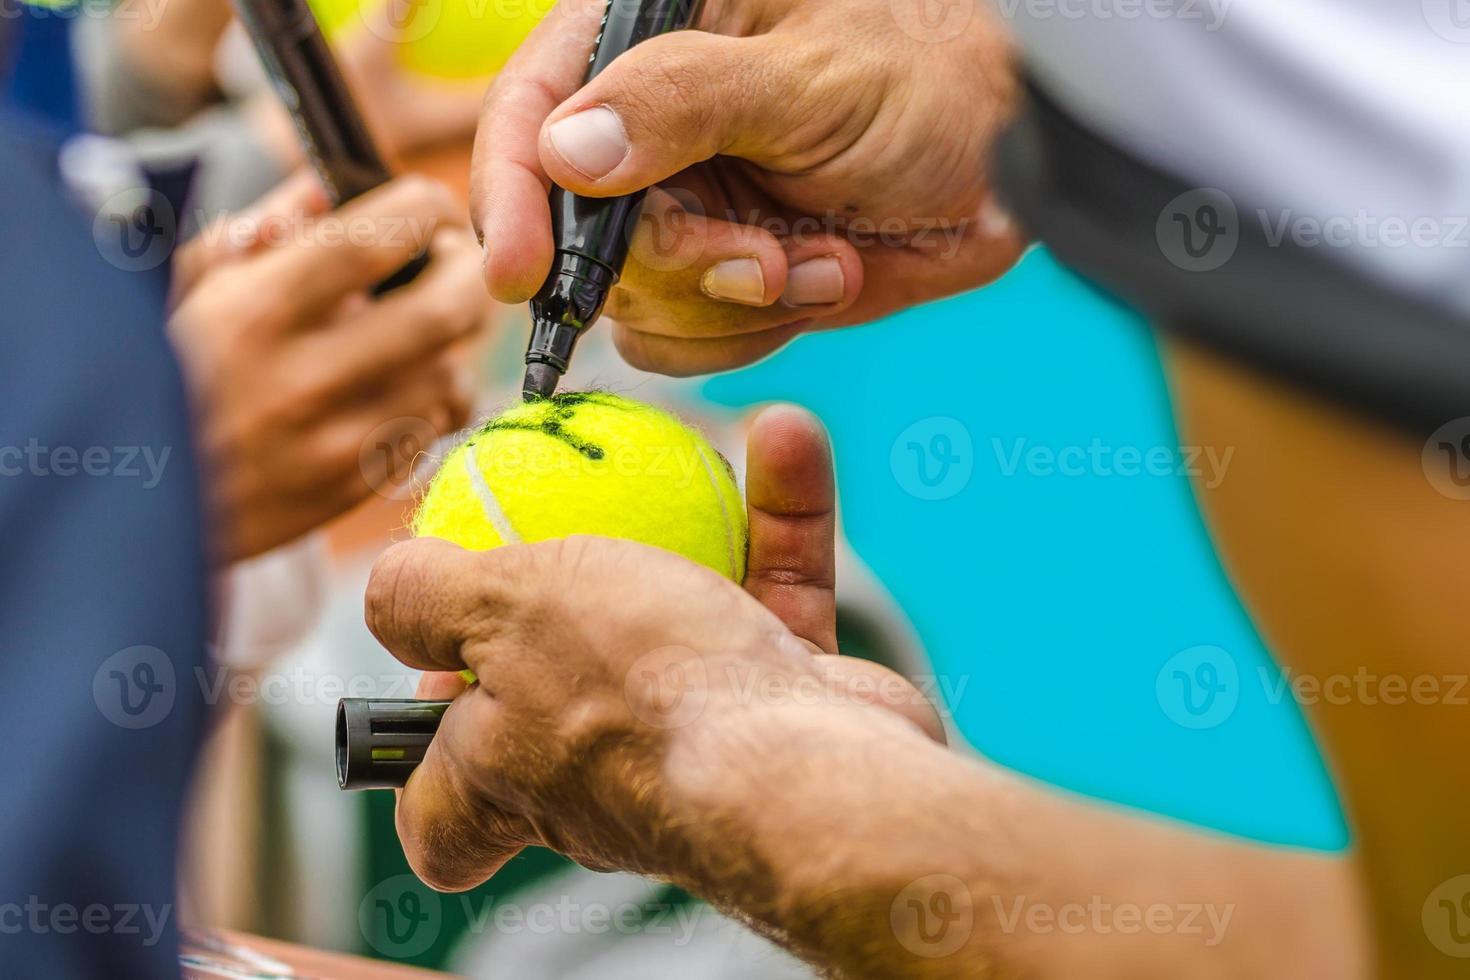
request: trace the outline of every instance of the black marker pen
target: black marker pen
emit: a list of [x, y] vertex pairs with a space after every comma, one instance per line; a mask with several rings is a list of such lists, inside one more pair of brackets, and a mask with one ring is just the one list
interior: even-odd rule
[[[555, 255], [550, 275], [531, 302], [533, 324], [523, 391], [526, 401], [553, 396], [582, 332], [598, 318], [610, 291], [620, 277], [646, 190], [615, 198], [586, 198], [555, 187], [550, 196]], [[609, 0], [584, 82], [589, 82], [620, 55], [650, 37], [689, 27], [697, 18], [703, 0]]]
[[[369, 133], [337, 63], [306, 0], [234, 0], [237, 12], [253, 41], [273, 86], [294, 122], [309, 161], [324, 184], [335, 208], [389, 181], [392, 176]], [[413, 281], [429, 263], [427, 250], [372, 290], [378, 296]]]
[[340, 789], [347, 790], [403, 788], [421, 762], [451, 702], [377, 699], [341, 699], [336, 718], [335, 749], [336, 770]]

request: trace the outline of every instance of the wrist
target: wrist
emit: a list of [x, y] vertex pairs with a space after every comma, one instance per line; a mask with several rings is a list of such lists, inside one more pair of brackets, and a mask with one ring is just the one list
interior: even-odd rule
[[887, 905], [925, 863], [961, 868], [964, 855], [936, 853], [932, 838], [918, 854], [904, 816], [912, 809], [940, 806], [933, 801], [958, 765], [982, 771], [939, 745], [889, 708], [848, 702], [799, 703], [799, 699], [753, 705], [727, 695], [706, 707], [699, 720], [671, 736], [663, 767], [675, 818], [699, 830], [702, 839], [690, 842], [686, 887], [783, 935], [799, 948], [820, 946], [824, 915], [840, 902], [850, 922], [855, 909]]

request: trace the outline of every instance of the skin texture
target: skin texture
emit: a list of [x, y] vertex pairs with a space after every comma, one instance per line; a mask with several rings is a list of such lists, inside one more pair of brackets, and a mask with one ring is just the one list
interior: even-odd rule
[[[478, 282], [474, 247], [460, 207], [444, 188], [418, 177], [400, 178], [331, 215], [315, 178], [302, 175], [247, 212], [201, 234], [176, 257], [175, 306], [168, 324], [196, 410], [196, 427], [206, 469], [217, 560], [227, 562], [266, 552], [344, 512], [389, 480], [387, 454], [363, 453], [371, 435], [375, 440], [451, 432], [467, 420], [470, 393], [458, 374], [455, 347], [486, 325], [489, 302]], [[434, 261], [416, 282], [377, 300], [367, 291], [431, 243]]]
[[[841, 0], [766, 0], [708, 3], [698, 29], [650, 39], [621, 57], [584, 89], [581, 82], [605, 4], [600, 0], [562, 0], [499, 74], [486, 99], [474, 158], [471, 211], [484, 245], [486, 281], [493, 296], [508, 304], [527, 301], [546, 278], [553, 252], [547, 194], [552, 182], [590, 197], [624, 194], [656, 183], [633, 241], [628, 267], [606, 306], [619, 348], [633, 365], [678, 376], [724, 369], [763, 357], [803, 331], [853, 324], [990, 281], [1014, 263], [1024, 242], [993, 205], [986, 178], [991, 137], [1012, 111], [1017, 92], [1004, 36], [986, 15], [976, 15], [972, 29], [943, 43], [924, 43], [897, 29], [890, 3]], [[608, 174], [592, 180], [567, 162], [552, 143], [551, 128], [582, 110], [600, 107], [614, 112], [628, 142], [627, 156]], [[837, 301], [792, 307], [797, 266], [825, 258], [843, 274]], [[711, 298], [709, 272], [723, 262], [743, 260], [760, 268], [755, 289], [735, 300]]]
[[[483, 685], [463, 692], [428, 760], [401, 796], [398, 826], [412, 865], [431, 885], [461, 889], [482, 880], [523, 843], [542, 841], [593, 867], [627, 868], [679, 882], [836, 975], [886, 977], [1451, 977], [1462, 968], [1436, 937], [1434, 915], [1466, 906], [1462, 894], [1439, 892], [1470, 866], [1461, 826], [1463, 717], [1450, 704], [1302, 701], [1338, 781], [1359, 849], [1337, 859], [1223, 841], [1061, 797], [941, 747], [893, 705], [797, 694], [821, 677], [791, 637], [825, 635], [830, 588], [809, 571], [814, 530], [763, 545], [801, 592], [740, 591], [634, 545], [587, 539], [471, 556], [443, 544], [415, 541], [386, 553], [369, 587], [368, 623], [405, 663], [442, 671], [474, 666]], [[894, 27], [898, 4], [827, 0], [712, 3], [701, 30], [648, 41], [585, 88], [579, 81], [602, 4], [567, 0], [517, 55], [488, 96], [475, 159], [473, 217], [485, 243], [485, 279], [498, 299], [521, 302], [539, 286], [552, 256], [545, 196], [552, 180], [579, 193], [610, 196], [660, 182], [610, 310], [620, 348], [633, 364], [678, 375], [723, 369], [761, 358], [803, 330], [851, 324], [996, 277], [1017, 257], [1020, 238], [983, 220], [969, 225], [961, 251], [939, 258], [904, 243], [857, 246], [849, 233], [856, 218], [938, 218], [950, 228], [987, 212], [986, 154], [1015, 97], [1003, 40], [983, 16], [945, 43], [925, 43]], [[1457, 626], [1466, 584], [1455, 546], [1466, 517], [1424, 482], [1416, 445], [1188, 350], [1170, 351], [1184, 442], [1235, 450], [1228, 478], [1201, 495], [1227, 561], [1284, 669], [1324, 679], [1357, 671], [1450, 679], [1463, 657]], [[792, 269], [815, 257], [835, 259], [843, 274], [841, 300], [822, 308], [791, 310]], [[585, 110], [627, 144], [595, 173], [559, 134]], [[1215, 913], [1213, 935], [1174, 926], [1129, 929], [1120, 908], [1183, 910], [1196, 902]], [[748, 230], [756, 211], [781, 218], [839, 215], [830, 233], [799, 242]], [[733, 259], [755, 261], [762, 291], [736, 299], [710, 296], [710, 270]], [[757, 698], [730, 678], [754, 674], [776, 681]], [[431, 674], [426, 691], [459, 692]], [[700, 710], [666, 718], [693, 697]]]
[[[581, 843], [590, 828], [624, 822], [634, 810], [657, 822], [664, 803], [628, 790], [656, 783], [665, 734], [681, 729], [729, 694], [727, 681], [758, 678], [891, 716], [923, 740], [945, 740], [939, 716], [912, 686], [884, 667], [835, 654], [834, 497], [829, 448], [817, 420], [794, 408], [778, 407], [765, 412], [752, 426], [748, 494], [751, 545], [744, 591], [707, 569], [659, 549], [609, 539], [579, 538], [477, 553], [429, 537], [389, 551], [375, 569], [367, 603], [369, 628], [391, 649], [427, 671], [419, 697], [456, 698], [425, 761], [400, 797], [398, 823], [403, 840], [433, 842], [409, 853], [418, 874], [442, 887], [472, 887], [530, 842], [557, 846], [593, 867], [630, 866], [660, 875], [669, 841], [629, 833]], [[480, 604], [479, 585], [511, 588], [493, 606], [516, 616], [498, 623], [493, 661], [453, 647], [454, 631], [406, 636], [425, 622], [426, 603], [436, 606], [435, 623], [485, 621], [492, 608]], [[664, 629], [664, 594], [706, 595], [713, 618], [687, 632]], [[542, 600], [517, 591], [516, 580], [570, 575]], [[471, 595], [436, 580], [445, 561], [460, 564]], [[664, 679], [679, 670], [689, 689], [642, 685], [649, 670]], [[558, 595], [596, 597], [586, 609], [553, 610]], [[534, 726], [558, 733], [544, 745], [532, 745], [516, 735]], [[505, 699], [505, 665], [526, 682]], [[581, 695], [567, 690], [562, 680], [585, 669]], [[456, 672], [468, 666], [481, 680], [467, 690]], [[574, 805], [584, 813], [575, 831], [561, 821]], [[515, 799], [495, 800], [500, 789], [512, 787]], [[475, 756], [466, 766], [455, 745]]]
[[[458, 891], [482, 882], [526, 843], [546, 844], [593, 868], [635, 870], [691, 889], [836, 975], [858, 977], [1354, 977], [1366, 975], [1356, 877], [1346, 861], [1232, 843], [1073, 801], [943, 748], [932, 712], [905, 683], [872, 684], [867, 668], [826, 654], [834, 648], [830, 458], [816, 421], [793, 407], [777, 407], [757, 418], [750, 439], [751, 564], [745, 590], [669, 553], [610, 539], [584, 538], [471, 553], [432, 538], [406, 542], [385, 553], [373, 571], [366, 602], [367, 625], [405, 663], [428, 670], [419, 695], [456, 698], [426, 759], [399, 797], [398, 828], [411, 866], [432, 887]], [[1145, 929], [1114, 908], [1172, 915], [1168, 929]], [[474, 669], [481, 682], [468, 689], [449, 672]], [[1031, 918], [1051, 911], [1069, 927]], [[917, 922], [915, 908], [946, 916]]]

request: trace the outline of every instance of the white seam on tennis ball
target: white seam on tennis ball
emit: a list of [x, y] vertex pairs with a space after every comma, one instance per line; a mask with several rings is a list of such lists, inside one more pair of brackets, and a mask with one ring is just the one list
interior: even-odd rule
[[697, 442], [695, 444], [720, 510], [724, 525], [727, 548], [727, 559], [730, 579], [734, 579], [737, 571], [734, 529], [726, 500], [704, 446]]
[[490, 487], [477, 463], [473, 445], [466, 445], [463, 455], [471, 484], [487, 518], [506, 544], [519, 543], [523, 540], [513, 527], [493, 491]]

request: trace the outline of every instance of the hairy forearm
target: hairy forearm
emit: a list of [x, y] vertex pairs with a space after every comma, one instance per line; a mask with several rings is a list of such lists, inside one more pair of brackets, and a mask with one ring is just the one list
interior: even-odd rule
[[697, 813], [711, 837], [688, 883], [839, 977], [935, 977], [1236, 977], [1349, 978], [1365, 975], [1368, 958], [1352, 937], [1361, 936], [1356, 880], [1348, 861], [1239, 844], [1072, 800], [938, 746], [889, 713], [860, 708], [780, 708], [726, 713], [677, 744], [666, 761], [670, 782]]

